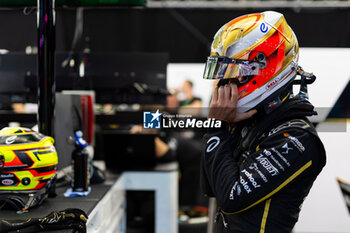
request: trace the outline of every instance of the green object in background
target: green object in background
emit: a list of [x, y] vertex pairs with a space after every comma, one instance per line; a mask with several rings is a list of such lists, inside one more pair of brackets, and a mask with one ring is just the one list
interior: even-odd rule
[[22, 5], [29, 6], [36, 5], [37, 3], [37, 1], [35, 0], [0, 0], [0, 6], [24, 6]]
[[[56, 0], [55, 2], [56, 6], [64, 5], [71, 6], [102, 6], [106, 5], [115, 6], [145, 6], [146, 2], [146, 0]], [[0, 6], [36, 6], [37, 4], [37, 0], [0, 0]]]
[[119, 5], [117, 4], [124, 5], [131, 5], [144, 6], [145, 4], [145, 0], [97, 0], [98, 4], [102, 4]]

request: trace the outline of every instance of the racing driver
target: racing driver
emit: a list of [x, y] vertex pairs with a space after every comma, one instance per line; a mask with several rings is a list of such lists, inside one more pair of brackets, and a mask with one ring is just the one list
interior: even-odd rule
[[[282, 14], [271, 11], [245, 15], [232, 20], [220, 28], [214, 38], [204, 73], [204, 79], [220, 79], [213, 93], [207, 117], [222, 120], [222, 127], [218, 129], [210, 129], [204, 136], [204, 154], [202, 164], [202, 184], [207, 195], [215, 197], [218, 204], [218, 212], [216, 216], [216, 232], [249, 233], [290, 233], [298, 219], [301, 205], [316, 178], [326, 163], [325, 150], [313, 126], [307, 118], [316, 114], [312, 105], [308, 102], [307, 85], [315, 81], [315, 76], [302, 70], [298, 63], [299, 48], [297, 38]], [[300, 92], [294, 96], [292, 86], [300, 84]]]

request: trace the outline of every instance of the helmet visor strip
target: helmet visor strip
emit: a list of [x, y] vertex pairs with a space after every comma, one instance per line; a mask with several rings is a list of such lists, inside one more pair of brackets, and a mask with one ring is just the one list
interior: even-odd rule
[[254, 62], [245, 60], [231, 59], [226, 57], [218, 56], [210, 56], [207, 60], [204, 72], [203, 79], [225, 79], [234, 78], [241, 82], [243, 77], [247, 76], [251, 76], [258, 75], [259, 71], [264, 65], [257, 62]]

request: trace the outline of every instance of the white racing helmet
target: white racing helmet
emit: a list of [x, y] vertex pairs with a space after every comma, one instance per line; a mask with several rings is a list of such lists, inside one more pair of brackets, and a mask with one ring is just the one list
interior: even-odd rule
[[234, 19], [221, 27], [214, 37], [211, 48], [211, 53], [207, 60], [204, 75], [204, 79], [235, 79], [239, 90], [238, 105], [239, 111], [247, 111], [256, 107], [270, 96], [290, 84], [297, 74], [299, 47], [297, 39], [293, 31], [288, 25], [283, 15], [277, 12], [270, 11], [246, 15]]

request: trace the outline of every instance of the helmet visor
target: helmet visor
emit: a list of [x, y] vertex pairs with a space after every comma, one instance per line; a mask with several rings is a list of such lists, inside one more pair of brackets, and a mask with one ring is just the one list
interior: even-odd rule
[[232, 59], [226, 57], [218, 56], [210, 56], [207, 60], [204, 72], [203, 79], [225, 79], [234, 78], [241, 82], [243, 77], [250, 76], [258, 75], [260, 69], [262, 65], [261, 63], [244, 60]]

